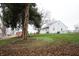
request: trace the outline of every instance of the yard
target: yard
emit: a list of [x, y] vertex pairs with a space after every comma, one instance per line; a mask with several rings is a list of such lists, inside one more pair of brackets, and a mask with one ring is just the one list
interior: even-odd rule
[[54, 43], [56, 43], [58, 41], [62, 41], [62, 40], [68, 43], [77, 43], [75, 44], [79, 43], [79, 33], [70, 33], [66, 34], [37, 34], [39, 35], [35, 34], [37, 35], [32, 35], [33, 38], [40, 40], [45, 40], [50, 41]]
[[21, 38], [15, 38], [17, 37], [13, 38], [4, 40], [0, 40], [0, 55], [79, 55], [79, 33], [70, 33], [68, 34], [39, 34], [31, 35], [33, 34], [29, 35], [32, 36], [27, 40], [21, 40]]

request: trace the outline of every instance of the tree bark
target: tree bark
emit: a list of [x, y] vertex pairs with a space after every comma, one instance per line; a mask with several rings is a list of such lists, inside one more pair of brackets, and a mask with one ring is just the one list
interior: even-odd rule
[[41, 29], [39, 27], [38, 30], [37, 34], [39, 34]]
[[2, 33], [3, 37], [6, 36], [6, 27], [4, 23], [3, 24], [2, 29]]
[[27, 40], [28, 38], [28, 27], [29, 15], [29, 4], [27, 2], [25, 5], [25, 11], [24, 9], [25, 14], [25, 18], [23, 22], [23, 30], [22, 28], [23, 35], [22, 33], [23, 37], [23, 40]]

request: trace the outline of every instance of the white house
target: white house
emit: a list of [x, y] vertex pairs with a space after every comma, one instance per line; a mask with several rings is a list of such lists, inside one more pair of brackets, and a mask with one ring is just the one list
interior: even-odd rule
[[67, 29], [68, 27], [60, 21], [53, 21], [49, 22], [43, 25], [41, 29], [40, 33], [66, 33], [67, 31]]
[[79, 24], [74, 25], [75, 29], [74, 32], [79, 32]]

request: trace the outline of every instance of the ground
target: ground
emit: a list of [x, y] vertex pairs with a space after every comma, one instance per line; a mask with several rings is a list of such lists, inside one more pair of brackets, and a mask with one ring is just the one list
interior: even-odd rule
[[75, 56], [73, 55], [78, 55], [79, 57], [79, 33], [72, 33], [70, 34], [40, 34], [30, 35], [29, 39], [27, 40], [21, 40], [21, 38], [15, 38], [17, 37], [13, 38], [4, 40], [0, 40], [0, 55], [24, 55], [29, 56], [27, 55], [32, 56], [30, 55], [35, 56], [40, 56], [38, 55], [44, 56], [45, 55], [46, 56], [51, 55], [49, 56], [53, 55], [51, 56], [56, 55], [54, 56], [63, 55], [69, 55], [67, 56], [71, 55]]

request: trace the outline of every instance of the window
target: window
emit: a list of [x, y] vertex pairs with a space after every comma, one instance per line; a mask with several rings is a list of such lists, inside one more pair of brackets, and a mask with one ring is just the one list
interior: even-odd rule
[[78, 27], [75, 27], [75, 29], [78, 29]]

